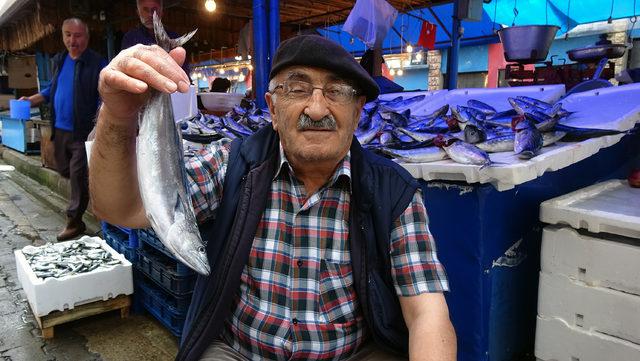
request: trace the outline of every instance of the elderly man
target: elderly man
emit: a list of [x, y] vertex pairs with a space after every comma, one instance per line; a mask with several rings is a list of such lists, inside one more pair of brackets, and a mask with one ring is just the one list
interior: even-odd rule
[[[398, 165], [364, 150], [353, 136], [365, 101], [375, 99], [380, 91], [372, 79], [342, 47], [321, 37], [306, 34], [283, 42], [274, 57], [267, 100], [273, 123], [245, 139], [215, 143], [186, 163], [192, 200], [202, 231], [212, 269], [211, 277], [198, 277], [177, 360], [311, 359], [394, 360], [410, 356], [412, 360], [456, 360], [456, 339], [442, 292], [448, 288], [445, 273], [437, 258], [434, 243], [428, 229], [426, 211], [416, 181]], [[111, 222], [132, 227], [147, 227], [135, 173], [135, 120], [150, 87], [166, 92], [186, 91], [187, 79], [177, 64], [185, 57], [183, 48], [166, 53], [156, 47], [138, 47], [120, 54], [101, 75], [100, 90], [104, 100], [100, 113], [94, 154], [91, 159], [93, 204], [97, 214]]]
[[62, 38], [67, 51], [56, 55], [53, 59], [54, 66], [51, 86], [32, 96], [23, 98], [31, 101], [33, 107], [45, 102], [53, 103], [53, 129], [52, 138], [54, 145], [54, 155], [58, 172], [65, 178], [69, 178], [71, 187], [66, 226], [57, 236], [58, 241], [71, 239], [83, 233], [86, 228], [82, 218], [89, 202], [88, 175], [87, 162], [84, 143], [94, 126], [95, 115], [99, 104], [98, 81], [99, 73], [107, 64], [106, 60], [93, 50], [87, 48], [89, 40], [89, 31], [86, 23], [76, 18], [65, 19], [62, 26]]

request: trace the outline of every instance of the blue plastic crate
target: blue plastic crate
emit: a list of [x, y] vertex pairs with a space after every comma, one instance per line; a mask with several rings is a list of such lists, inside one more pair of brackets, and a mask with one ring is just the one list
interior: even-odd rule
[[121, 232], [116, 229], [111, 227], [106, 227], [108, 228], [103, 228], [103, 237], [108, 245], [112, 248], [119, 253], [124, 255], [126, 259], [135, 264], [138, 258], [137, 249], [129, 246], [128, 239], [123, 237]]
[[136, 264], [140, 271], [173, 295], [185, 295], [191, 293], [194, 289], [196, 277], [194, 272], [188, 275], [180, 275], [175, 272], [176, 261], [171, 260], [156, 250], [145, 247], [138, 249], [138, 258]]
[[186, 316], [186, 312], [181, 312], [169, 305], [164, 301], [161, 293], [159, 293], [157, 289], [141, 280], [137, 280], [135, 294], [137, 299], [144, 307], [148, 311], [155, 317], [174, 335], [181, 338], [182, 331]]
[[126, 243], [129, 248], [137, 249], [139, 245], [138, 234], [137, 230], [119, 226], [113, 225], [103, 221], [101, 224], [103, 232], [106, 236], [107, 233], [111, 234], [115, 237], [119, 238], [120, 241]]
[[169, 259], [165, 262], [165, 266], [171, 268], [177, 275], [182, 276], [193, 275], [194, 271], [184, 264], [176, 259], [171, 253], [162, 243], [155, 234], [152, 229], [139, 229], [138, 231], [140, 243], [140, 248], [148, 249], [149, 247], [144, 246], [150, 246], [156, 251], [158, 251]]
[[154, 282], [147, 276], [134, 267], [134, 281], [136, 286], [141, 283], [146, 287], [154, 291], [153, 292], [155, 302], [160, 303], [162, 307], [170, 307], [178, 313], [182, 313], [186, 314], [190, 305], [192, 295], [191, 293], [184, 295], [175, 295], [168, 292]]

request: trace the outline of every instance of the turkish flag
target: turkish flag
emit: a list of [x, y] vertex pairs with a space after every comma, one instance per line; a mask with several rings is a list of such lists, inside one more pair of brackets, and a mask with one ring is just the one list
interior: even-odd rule
[[427, 49], [431, 50], [435, 49], [436, 29], [437, 29], [436, 25], [431, 23], [427, 21], [423, 21], [420, 33], [420, 36], [417, 45]]

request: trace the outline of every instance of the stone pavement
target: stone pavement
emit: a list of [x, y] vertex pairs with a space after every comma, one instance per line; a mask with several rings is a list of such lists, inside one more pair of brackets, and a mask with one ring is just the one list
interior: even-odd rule
[[[63, 199], [17, 171], [0, 160], [0, 359], [18, 361], [63, 360], [77, 361], [94, 360], [173, 360], [177, 351], [177, 339], [149, 314], [132, 314], [128, 319], [120, 319], [119, 310], [55, 326], [55, 338], [45, 341], [30, 310], [20, 283], [17, 278], [13, 251], [28, 245], [38, 245], [47, 242], [55, 242], [55, 236], [64, 224], [64, 208], [55, 208], [52, 204], [66, 204]], [[34, 188], [40, 197], [32, 195]]]

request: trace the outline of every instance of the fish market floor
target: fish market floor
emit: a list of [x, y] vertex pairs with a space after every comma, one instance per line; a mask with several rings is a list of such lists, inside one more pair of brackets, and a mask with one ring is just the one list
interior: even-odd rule
[[30, 310], [16, 273], [16, 267], [13, 251], [28, 245], [39, 245], [49, 242], [55, 242], [55, 236], [64, 225], [64, 213], [59, 210], [51, 208], [32, 196], [19, 185], [25, 183], [24, 175], [16, 171], [8, 170], [6, 165], [0, 161], [0, 359], [16, 361], [65, 360], [75, 361], [96, 360], [114, 361], [125, 360], [173, 360], [177, 352], [178, 340], [149, 314], [132, 314], [126, 319], [120, 319], [119, 311], [114, 311], [55, 326], [55, 338], [45, 341]]

